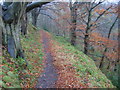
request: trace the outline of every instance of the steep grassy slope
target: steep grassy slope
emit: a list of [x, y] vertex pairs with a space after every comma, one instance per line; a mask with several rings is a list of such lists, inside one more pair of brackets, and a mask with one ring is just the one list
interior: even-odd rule
[[36, 31], [35, 27], [34, 27], [31, 25], [28, 26], [28, 31], [29, 31], [28, 35], [25, 36], [27, 37], [21, 36], [22, 49], [23, 48], [25, 55], [25, 57], [28, 63], [28, 67], [25, 69], [23, 68], [24, 62], [24, 60], [20, 58], [16, 59], [11, 58], [7, 52], [5, 48], [2, 53], [3, 53], [3, 56], [0, 57], [1, 60], [2, 58], [2, 63], [0, 70], [0, 78], [1, 76], [2, 80], [0, 80], [0, 86], [4, 88], [18, 88], [22, 87], [26, 88], [30, 88], [34, 87], [35, 83], [36, 85], [37, 78], [39, 75], [42, 69], [43, 64], [42, 66], [43, 55], [44, 55], [42, 51], [42, 46], [40, 42], [40, 35], [39, 31]]
[[[0, 59], [2, 59], [3, 62], [1, 66], [0, 67], [3, 69], [0, 69], [0, 76], [4, 79], [0, 80], [0, 86], [4, 87], [5, 88], [18, 88], [22, 87], [31, 88], [35, 86], [37, 78], [42, 71], [43, 67], [43, 57], [44, 55], [42, 51], [42, 47], [41, 42], [40, 33], [35, 31], [35, 28], [31, 26], [30, 24], [28, 28], [29, 34], [25, 37], [21, 37], [21, 41], [24, 51], [26, 60], [28, 61], [28, 66], [26, 70], [23, 69], [24, 61], [24, 60], [20, 58], [16, 59], [11, 58], [8, 54], [5, 48], [3, 51], [3, 55], [4, 54]], [[104, 88], [112, 88], [114, 87], [110, 81], [106, 77], [95, 65], [94, 61], [87, 56], [83, 53], [72, 46], [65, 40], [65, 38], [57, 36], [53, 36], [53, 40], [51, 40], [53, 44], [51, 44], [52, 46], [57, 52], [52, 51], [55, 53], [58, 53], [57, 56], [52, 56], [59, 60], [55, 62], [58, 64], [62, 63], [61, 64], [61, 66], [65, 65], [72, 64], [72, 66], [64, 67], [68, 69], [62, 70], [66, 72], [66, 70], [72, 68], [76, 70], [77, 78], [78, 76], [79, 80], [76, 80], [76, 84], [79, 84], [78, 81], [82, 84], [81, 85], [87, 86], [88, 88], [92, 88], [94, 87], [99, 88], [97, 87]], [[61, 61], [61, 59], [64, 59], [64, 62], [57, 62], [60, 61]], [[56, 45], [57, 46], [63, 47], [61, 48], [57, 47], [53, 47]], [[63, 78], [64, 76], [66, 74], [63, 74]], [[76, 75], [74, 74], [73, 74], [71, 75]], [[71, 76], [69, 77], [74, 77], [72, 76]], [[74, 78], [73, 81], [75, 81]], [[57, 45], [56, 43], [57, 41]], [[72, 73], [74, 73], [73, 71]], [[58, 82], [60, 82], [59, 80]], [[62, 55], [59, 55], [60, 54]], [[67, 76], [66, 77], [67, 79]]]
[[65, 58], [69, 58], [69, 60], [74, 64], [72, 64], [76, 71], [79, 76], [77, 76], [81, 78], [80, 82], [83, 84], [87, 84], [88, 86], [88, 88], [96, 87], [97, 89], [97, 87], [102, 88], [114, 88], [114, 87], [110, 80], [108, 80], [106, 76], [102, 73], [100, 69], [97, 68], [93, 60], [86, 55], [82, 52], [78, 50], [74, 47], [69, 44], [71, 43], [68, 43], [65, 39], [65, 38], [58, 36], [54, 36], [53, 39], [55, 40], [59, 43], [58, 45], [63, 47], [63, 49], [59, 49], [58, 51], [65, 54], [66, 55], [65, 57], [63, 56]]

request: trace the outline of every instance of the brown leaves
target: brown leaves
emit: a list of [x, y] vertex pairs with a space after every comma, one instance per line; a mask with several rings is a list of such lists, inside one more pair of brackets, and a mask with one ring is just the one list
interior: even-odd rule
[[59, 46], [59, 43], [58, 43], [53, 40], [52, 39], [49, 33], [45, 32], [44, 32], [47, 36], [48, 37], [50, 38], [49, 47], [49, 51], [50, 51], [52, 56], [53, 56], [54, 61], [53, 62], [57, 70], [58, 75], [59, 73], [58, 79], [56, 83], [56, 87], [59, 88], [81, 88], [86, 86], [81, 83], [80, 82], [80, 78], [76, 77], [79, 75], [77, 75], [75, 70], [72, 65], [72, 62], [69, 60], [71, 59], [70, 54], [64, 53], [65, 52], [60, 52], [60, 50], [64, 50], [65, 49], [61, 46]]
[[43, 67], [42, 66], [44, 65], [42, 59], [43, 59], [45, 58], [41, 56], [41, 55], [43, 51], [40, 49], [42, 48], [40, 43], [42, 43], [42, 39], [39, 32], [34, 32], [32, 35], [34, 39], [32, 40], [30, 40], [32, 41], [27, 43], [29, 43], [28, 46], [29, 47], [31, 48], [25, 48], [26, 59], [30, 62], [28, 62], [30, 66], [29, 65], [26, 71], [26, 73], [20, 73], [24, 76], [29, 76], [21, 81], [24, 83], [23, 88], [31, 88], [35, 87], [36, 83], [37, 83], [37, 79], [42, 71]]

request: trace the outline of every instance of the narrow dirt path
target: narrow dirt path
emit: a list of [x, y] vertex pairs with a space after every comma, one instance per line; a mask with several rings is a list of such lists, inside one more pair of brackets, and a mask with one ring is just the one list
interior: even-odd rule
[[[86, 88], [87, 86], [88, 85], [83, 85], [83, 83], [79, 82], [83, 79], [81, 78], [80, 78], [76, 71], [74, 65], [73, 67], [73, 62], [71, 62], [71, 57], [72, 59], [73, 54], [66, 53], [64, 52], [68, 50], [64, 48], [64, 45], [60, 45], [58, 42], [53, 39], [51, 34], [43, 30], [40, 31], [41, 37], [41, 38], [45, 55], [45, 63], [44, 67], [45, 65], [44, 71], [40, 78], [39, 77], [38, 82], [36, 86], [38, 88]], [[76, 59], [78, 57], [73, 58]], [[58, 51], [61, 50], [63, 51]]]
[[51, 54], [51, 49], [50, 51], [51, 47], [50, 36], [46, 34], [46, 32], [42, 30], [40, 32], [42, 40], [43, 48], [44, 48], [45, 58], [45, 64], [44, 71], [39, 79], [38, 80], [38, 84], [37, 82], [36, 88], [55, 88], [55, 84], [57, 80], [57, 75], [56, 70], [53, 64], [53, 58]]

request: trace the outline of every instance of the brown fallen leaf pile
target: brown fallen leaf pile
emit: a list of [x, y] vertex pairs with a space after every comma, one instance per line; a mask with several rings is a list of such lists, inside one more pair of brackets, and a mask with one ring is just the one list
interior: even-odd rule
[[83, 85], [80, 81], [81, 80], [78, 76], [77, 78], [78, 75], [75, 70], [76, 69], [72, 66], [72, 62], [70, 60], [70, 54], [67, 53], [67, 54], [63, 52], [58, 51], [61, 50], [65, 51], [63, 50], [65, 49], [61, 46], [59, 46], [59, 43], [52, 39], [51, 35], [49, 33], [45, 32], [48, 36], [50, 39], [51, 37], [49, 47], [50, 47], [51, 53], [53, 57], [54, 61], [53, 62], [57, 70], [58, 75], [58, 79], [56, 83], [56, 88], [84, 88], [88, 87], [87, 85]]

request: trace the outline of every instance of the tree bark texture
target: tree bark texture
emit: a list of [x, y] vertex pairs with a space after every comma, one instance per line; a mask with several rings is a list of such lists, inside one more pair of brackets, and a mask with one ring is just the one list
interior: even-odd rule
[[75, 46], [76, 42], [76, 32], [77, 18], [77, 11], [76, 4], [73, 4], [73, 6], [72, 6], [72, 2], [70, 2], [70, 6], [71, 16], [71, 29], [70, 27], [71, 37], [70, 35], [71, 39], [71, 42], [70, 40], [71, 44], [71, 45]]
[[11, 3], [8, 7], [10, 8], [7, 8], [7, 9], [3, 11], [3, 19], [5, 27], [6, 30], [3, 31], [4, 35], [3, 38], [6, 39], [8, 52], [9, 53], [11, 57], [15, 58], [19, 57], [24, 58], [24, 56], [21, 45], [20, 40], [20, 35], [19, 37], [20, 33], [20, 19], [22, 15], [22, 13], [24, 9], [25, 8], [21, 8], [24, 7], [25, 3], [17, 2], [13, 2], [15, 3]]
[[39, 14], [40, 14], [40, 8], [36, 8], [34, 9], [33, 9], [31, 13], [32, 13], [32, 23], [36, 28], [37, 23], [37, 19]]

